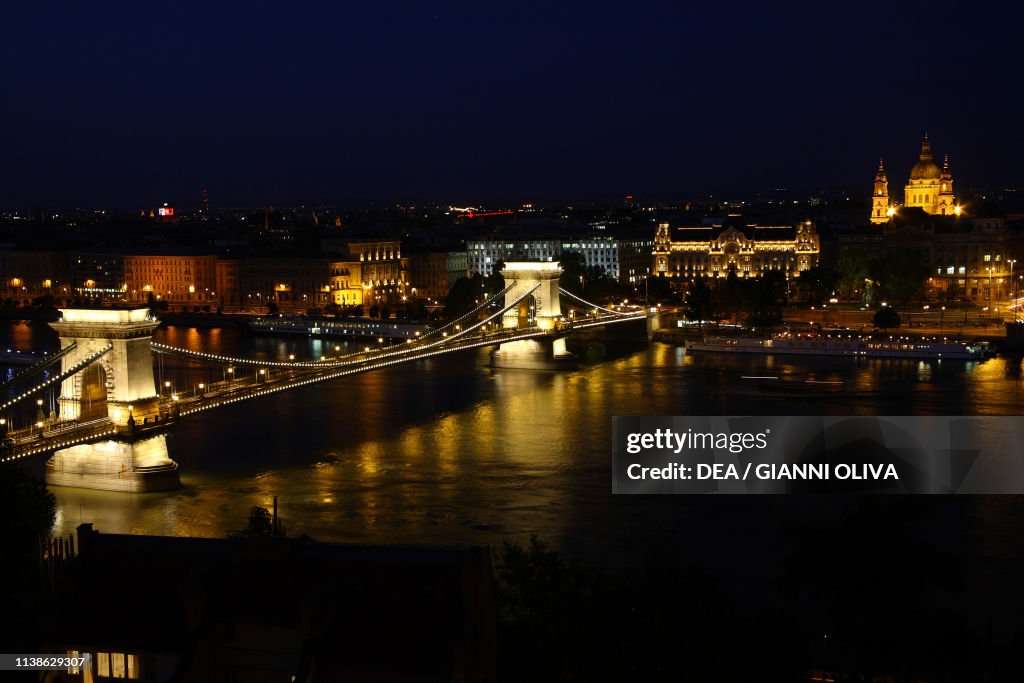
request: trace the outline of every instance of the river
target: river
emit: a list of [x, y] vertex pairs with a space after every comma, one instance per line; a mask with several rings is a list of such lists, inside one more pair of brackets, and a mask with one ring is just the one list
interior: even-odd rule
[[[803, 520], [825, 523], [850, 507], [849, 498], [801, 496], [612, 496], [610, 476], [611, 417], [618, 415], [763, 414], [906, 415], [1019, 414], [1024, 396], [1020, 357], [999, 357], [980, 362], [881, 360], [685, 354], [682, 348], [662, 344], [609, 347], [589, 344], [579, 371], [556, 373], [488, 369], [486, 350], [467, 351], [278, 394], [187, 418], [168, 439], [170, 454], [181, 466], [182, 490], [167, 493], [127, 494], [54, 487], [58, 508], [55, 533], [66, 535], [85, 520], [104, 532], [218, 537], [243, 526], [251, 506], [269, 506], [276, 495], [289, 534], [340, 542], [499, 545], [505, 540], [523, 541], [534, 535], [582, 562], [614, 566], [639, 563], [654, 534], [669, 533], [688, 562], [715, 574], [741, 594], [760, 590], [783, 562], [788, 526]], [[1024, 500], [1018, 496], [929, 496], [915, 535], [964, 560], [973, 584], [993, 605], [1020, 591], [1011, 579], [1024, 565], [1019, 539], [1024, 528]], [[172, 345], [252, 358], [319, 357], [326, 343], [305, 338], [253, 337], [235, 329], [159, 329], [156, 339]], [[22, 348], [55, 349], [57, 337], [43, 324], [5, 323], [4, 341]], [[768, 384], [742, 377], [767, 375], [780, 378]], [[191, 380], [179, 367], [175, 382]], [[807, 384], [807, 378], [840, 384]]]

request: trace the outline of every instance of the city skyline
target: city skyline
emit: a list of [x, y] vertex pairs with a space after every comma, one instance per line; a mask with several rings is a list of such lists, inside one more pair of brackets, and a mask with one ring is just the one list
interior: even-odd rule
[[476, 201], [575, 199], [782, 187], [868, 187], [879, 156], [900, 177], [913, 163], [924, 131], [950, 156], [962, 186], [1021, 186], [1024, 178], [1016, 163], [1024, 144], [1013, 116], [1021, 96], [1013, 91], [1012, 16], [994, 17], [954, 1], [932, 8], [908, 6], [876, 11], [791, 5], [731, 12], [726, 8], [679, 8], [663, 2], [639, 8], [563, 4], [556, 8], [397, 7], [348, 9], [309, 7], [283, 14], [248, 5], [244, 14], [225, 8], [136, 8], [119, 12], [63, 8], [56, 17], [31, 7], [13, 9], [10, 25], [19, 27], [1, 49], [9, 63], [23, 65], [11, 74], [4, 111], [11, 128], [0, 205], [133, 207], [196, 200], [205, 188], [220, 205], [298, 201], [386, 201], [398, 198], [461, 197]]

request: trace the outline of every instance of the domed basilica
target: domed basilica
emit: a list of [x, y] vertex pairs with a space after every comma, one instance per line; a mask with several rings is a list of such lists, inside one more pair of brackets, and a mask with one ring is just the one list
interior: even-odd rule
[[[909, 180], [905, 186], [903, 207], [919, 207], [928, 214], [943, 215], [960, 215], [953, 192], [953, 180], [949, 167], [948, 154], [945, 158], [941, 170], [934, 161], [928, 137], [925, 133], [918, 161], [911, 170]], [[886, 223], [895, 214], [896, 206], [889, 197], [887, 175], [881, 160], [876, 174], [872, 202], [871, 223]]]

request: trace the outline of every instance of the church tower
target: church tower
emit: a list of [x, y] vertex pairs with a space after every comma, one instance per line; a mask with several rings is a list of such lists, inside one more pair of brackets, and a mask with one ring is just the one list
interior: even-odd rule
[[874, 190], [872, 198], [872, 211], [870, 220], [874, 224], [884, 223], [888, 221], [890, 217], [889, 209], [890, 205], [888, 190], [887, 175], [885, 170], [883, 161], [880, 159], [879, 167], [876, 173], [874, 184]]
[[938, 213], [941, 171], [934, 162], [930, 142], [926, 133], [923, 140], [918, 162], [912, 169], [908, 183], [905, 188], [905, 197], [904, 206], [911, 207], [919, 207], [929, 214]]
[[671, 240], [670, 227], [669, 223], [660, 223], [657, 228], [653, 252], [654, 264], [654, 272], [657, 276], [664, 277], [667, 275], [668, 267], [668, 259], [671, 249]]
[[944, 161], [939, 181], [940, 186], [939, 190], [937, 212], [942, 215], [955, 215], [956, 203], [953, 191], [953, 180], [949, 165], [948, 155], [946, 155]]

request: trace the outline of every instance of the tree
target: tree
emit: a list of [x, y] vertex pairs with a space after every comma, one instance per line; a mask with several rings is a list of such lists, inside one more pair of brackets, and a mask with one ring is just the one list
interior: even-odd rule
[[905, 308], [913, 298], [921, 296], [931, 272], [921, 253], [913, 249], [902, 250], [891, 250], [884, 255], [872, 261], [870, 265], [871, 278], [877, 285], [877, 297], [883, 301], [892, 300]]
[[586, 281], [586, 268], [582, 254], [578, 252], [563, 252], [559, 258], [559, 264], [563, 271], [559, 280], [559, 286], [563, 289], [579, 296], [584, 296]]
[[[469, 278], [463, 277], [455, 281], [445, 300], [445, 315], [449, 318], [456, 318], [471, 310], [488, 295], [488, 280], [478, 273]], [[503, 282], [499, 275], [497, 279]], [[494, 291], [500, 291], [501, 287]]]
[[734, 323], [738, 323], [740, 312], [745, 308], [746, 298], [744, 283], [739, 280], [735, 265], [730, 265], [728, 273], [724, 283], [718, 281], [716, 289], [718, 296], [719, 307], [727, 316], [732, 318]]
[[279, 310], [278, 304], [273, 300], [269, 300], [267, 306], [268, 314], [273, 315], [277, 314]]
[[844, 251], [840, 256], [835, 267], [837, 277], [836, 284], [841, 296], [851, 300], [865, 285], [865, 279], [869, 277], [869, 265], [870, 261], [863, 253], [855, 251]]
[[[152, 292], [147, 292], [147, 305], [149, 308], [151, 317], [156, 317], [156, 315], [160, 309], [157, 301], [154, 296]], [[77, 299], [74, 305], [78, 305]]]
[[246, 527], [239, 531], [228, 533], [230, 538], [263, 538], [280, 537], [285, 535], [284, 529], [279, 519], [275, 520], [270, 511], [260, 506], [253, 506], [250, 511]]
[[655, 275], [649, 275], [644, 282], [638, 289], [638, 294], [643, 294], [649, 301], [671, 301], [676, 299], [676, 294], [673, 290], [670, 282], [668, 278]]
[[43, 308], [54, 308], [57, 300], [50, 294], [45, 294], [35, 298], [32, 303], [33, 306]]
[[[838, 273], [830, 265], [820, 263], [800, 273], [798, 283], [810, 304], [817, 306], [825, 303], [835, 290], [839, 277]], [[771, 273], [780, 271], [767, 271]]]
[[690, 288], [687, 294], [685, 304], [685, 315], [688, 320], [698, 322], [701, 329], [703, 326], [703, 322], [711, 319], [712, 311], [712, 292], [706, 281], [703, 277], [699, 277]]
[[747, 283], [749, 287], [747, 324], [754, 327], [769, 327], [782, 324], [783, 318], [783, 310], [786, 300], [786, 279], [784, 274], [776, 269], [765, 272], [761, 277]]
[[897, 311], [892, 306], [883, 306], [873, 315], [873, 324], [880, 329], [898, 328], [901, 323], [901, 319]]

